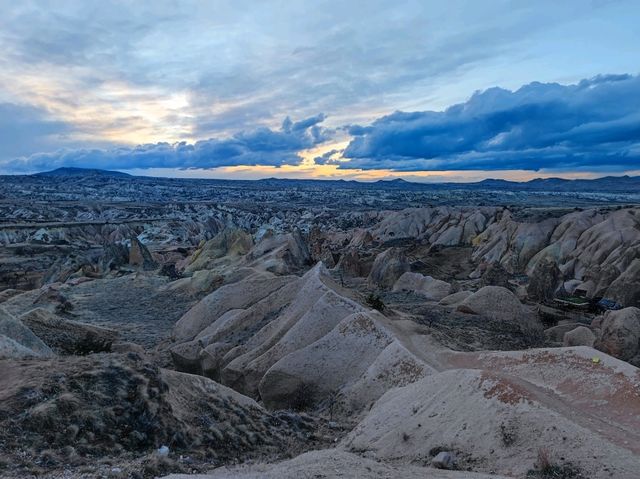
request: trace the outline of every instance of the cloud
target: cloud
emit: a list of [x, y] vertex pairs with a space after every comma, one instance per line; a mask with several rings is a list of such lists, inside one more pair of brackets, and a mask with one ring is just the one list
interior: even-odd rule
[[28, 105], [9, 103], [0, 103], [0, 160], [17, 157], [37, 151], [56, 149], [68, 144], [66, 138], [73, 130], [72, 126], [64, 122], [52, 118], [45, 110]]
[[191, 144], [185, 142], [145, 144], [134, 147], [118, 147], [107, 149], [63, 149], [50, 153], [39, 153], [16, 159], [0, 161], [0, 168], [18, 172], [26, 172], [39, 171], [61, 167], [75, 167], [125, 169], [169, 168], [190, 169], [201, 168], [205, 169], [226, 166], [249, 166], [264, 165], [269, 166], [296, 165], [303, 161], [298, 152], [312, 147], [331, 138], [332, 131], [319, 126], [326, 116], [319, 115], [293, 123], [288, 116], [279, 130], [262, 127], [249, 131], [242, 131], [228, 138], [204, 140]]
[[326, 152], [319, 156], [314, 158], [314, 164], [319, 165], [334, 165], [339, 164], [339, 160], [333, 157], [342, 153], [342, 150], [333, 149]]
[[622, 75], [603, 75], [571, 85], [533, 82], [515, 91], [495, 88], [475, 93], [467, 102], [452, 106], [443, 111], [397, 112], [380, 118], [367, 127], [352, 126], [347, 129], [354, 137], [342, 155], [351, 160], [339, 163], [341, 169], [387, 169], [399, 171], [488, 170], [593, 169], [617, 171], [640, 165], [640, 113], [637, 108], [640, 97], [640, 76]]

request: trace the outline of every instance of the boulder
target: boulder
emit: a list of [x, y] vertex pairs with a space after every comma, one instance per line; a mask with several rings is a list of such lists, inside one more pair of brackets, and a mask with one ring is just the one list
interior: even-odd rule
[[586, 346], [593, 347], [596, 337], [594, 333], [588, 328], [584, 326], [580, 326], [564, 334], [563, 341], [563, 346]]
[[411, 291], [422, 295], [431, 300], [437, 301], [441, 300], [450, 294], [452, 289], [452, 285], [444, 281], [438, 280], [430, 276], [424, 276], [420, 273], [406, 272], [396, 281], [393, 287], [393, 291]]
[[453, 469], [455, 466], [455, 457], [454, 453], [446, 451], [440, 451], [432, 460], [432, 466], [439, 469]]
[[180, 371], [195, 374], [200, 374], [201, 372], [200, 353], [202, 349], [201, 343], [197, 340], [193, 340], [175, 345], [170, 348], [170, 352], [174, 365]]
[[616, 311], [608, 311], [602, 320], [599, 337], [595, 343], [596, 348], [617, 358], [634, 363], [637, 362], [637, 357], [640, 353], [640, 309], [634, 307], [630, 307]]
[[585, 326], [581, 323], [570, 321], [544, 330], [545, 337], [549, 341], [557, 343], [562, 343], [564, 339], [565, 334], [581, 326]]
[[402, 274], [410, 270], [410, 264], [403, 250], [399, 248], [391, 248], [377, 255], [375, 259], [370, 273], [368, 277], [369, 284], [386, 289], [390, 289]]

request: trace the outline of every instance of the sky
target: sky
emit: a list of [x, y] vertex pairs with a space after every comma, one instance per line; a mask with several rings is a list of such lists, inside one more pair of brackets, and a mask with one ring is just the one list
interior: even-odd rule
[[489, 177], [517, 180], [556, 176], [579, 178], [640, 173], [640, 2], [636, 0], [592, 0], [376, 1], [243, 1], [26, 1], [0, 0], [0, 174], [24, 174], [67, 166], [121, 170], [140, 175], [247, 179], [264, 177], [374, 179], [401, 177], [412, 181], [474, 181]]

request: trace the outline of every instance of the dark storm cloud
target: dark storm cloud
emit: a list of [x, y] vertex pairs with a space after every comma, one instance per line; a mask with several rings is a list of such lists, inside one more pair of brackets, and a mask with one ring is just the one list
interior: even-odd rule
[[44, 150], [61, 147], [64, 143], [65, 136], [73, 131], [72, 127], [64, 122], [52, 119], [46, 111], [32, 106], [9, 103], [0, 103], [0, 140], [2, 159], [18, 157], [36, 150]]
[[349, 127], [348, 132], [355, 136], [343, 154], [352, 161], [341, 163], [340, 168], [380, 169], [385, 168], [400, 171], [425, 170], [442, 170], [577, 169], [589, 167], [601, 169], [620, 170], [640, 167], [640, 76], [620, 75], [606, 75], [584, 80], [574, 85], [531, 83], [515, 91], [493, 88], [474, 94], [467, 102], [455, 105], [441, 112], [397, 112], [377, 120], [369, 127]]
[[281, 129], [275, 130], [263, 127], [248, 131], [242, 131], [229, 138], [204, 140], [191, 144], [185, 142], [146, 144], [132, 148], [122, 147], [107, 149], [65, 149], [50, 153], [41, 153], [17, 159], [0, 161], [0, 168], [6, 168], [15, 171], [38, 171], [61, 167], [79, 167], [125, 169], [170, 168], [188, 169], [193, 168], [213, 168], [227, 166], [247, 166], [266, 165], [271, 166], [294, 165], [301, 162], [298, 152], [323, 142], [330, 138], [331, 132], [318, 124], [325, 119], [323, 114], [293, 123], [287, 116]]

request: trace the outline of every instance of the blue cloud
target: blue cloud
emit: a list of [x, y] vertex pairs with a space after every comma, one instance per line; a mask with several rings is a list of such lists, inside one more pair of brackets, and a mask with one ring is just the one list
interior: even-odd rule
[[319, 165], [328, 165], [339, 164], [338, 160], [331, 158], [335, 155], [342, 153], [342, 150], [333, 149], [319, 156], [314, 158], [314, 164]]
[[48, 150], [58, 148], [64, 144], [65, 137], [74, 130], [69, 124], [51, 118], [46, 111], [33, 106], [8, 103], [0, 103], [0, 160], [24, 155], [36, 151]]
[[310, 148], [329, 139], [333, 133], [328, 129], [319, 126], [326, 116], [319, 115], [293, 123], [288, 117], [284, 122], [281, 129], [275, 130], [263, 127], [248, 131], [242, 131], [228, 138], [203, 140], [192, 144], [181, 142], [172, 144], [164, 142], [133, 147], [116, 147], [108, 149], [63, 149], [49, 153], [41, 153], [15, 159], [0, 161], [0, 167], [15, 172], [39, 171], [63, 166], [120, 169], [170, 168], [188, 169], [197, 168], [213, 168], [225, 166], [253, 166], [260, 165], [277, 166], [299, 164], [302, 159], [297, 155], [300, 150]]
[[622, 75], [605, 75], [582, 81], [574, 85], [533, 82], [515, 91], [495, 88], [475, 93], [467, 102], [455, 105], [441, 112], [398, 112], [380, 118], [367, 127], [352, 126], [347, 129], [354, 137], [343, 154], [351, 161], [339, 163], [342, 169], [373, 169], [386, 168], [399, 171], [428, 170], [495, 170], [522, 169], [526, 170], [595, 168], [616, 171], [640, 166], [640, 76]]

